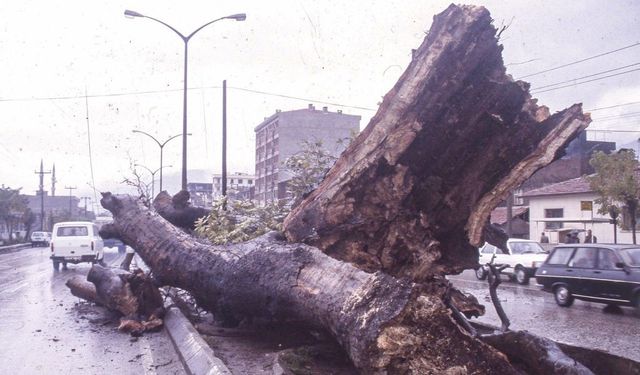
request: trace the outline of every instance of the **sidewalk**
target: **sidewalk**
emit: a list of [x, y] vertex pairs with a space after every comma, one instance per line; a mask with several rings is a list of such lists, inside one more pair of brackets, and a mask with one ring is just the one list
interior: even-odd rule
[[17, 244], [4, 246], [0, 246], [0, 254], [15, 252], [25, 248], [30, 248], [32, 244], [28, 243], [24, 243], [20, 244]]

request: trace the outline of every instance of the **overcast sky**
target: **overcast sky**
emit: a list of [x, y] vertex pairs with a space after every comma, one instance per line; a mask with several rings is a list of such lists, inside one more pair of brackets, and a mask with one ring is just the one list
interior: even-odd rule
[[[171, 30], [151, 20], [124, 18], [125, 8], [159, 19], [187, 34], [215, 18], [237, 13], [247, 13], [246, 22], [223, 20], [205, 28], [189, 42], [189, 138], [188, 167], [206, 171], [188, 176], [191, 182], [209, 182], [207, 175], [220, 172], [221, 80], [228, 80], [229, 172], [254, 172], [254, 127], [277, 110], [292, 110], [306, 107], [308, 103], [362, 116], [361, 129], [368, 123], [383, 95], [390, 89], [410, 61], [411, 51], [421, 43], [434, 15], [448, 7], [448, 1], [171, 1], [157, 0], [63, 1], [0, 1], [0, 183], [32, 194], [39, 188], [36, 171], [42, 158], [48, 171], [56, 163], [57, 195], [68, 194], [64, 186], [78, 187], [73, 194], [94, 196], [92, 184], [100, 191], [126, 191], [118, 183], [131, 174], [130, 163], [139, 163], [155, 171], [159, 165], [159, 147], [150, 139], [131, 130], [144, 130], [162, 141], [182, 132], [183, 43]], [[640, 105], [640, 97], [640, 61], [640, 1], [481, 1], [491, 12], [497, 26], [510, 25], [501, 38], [508, 72], [517, 78], [618, 49], [622, 50], [560, 69], [524, 78], [534, 88], [568, 81], [565, 88], [540, 89], [533, 95], [554, 112], [579, 101], [586, 110], [613, 107], [594, 111], [591, 129], [613, 129], [617, 132], [589, 132], [589, 138], [638, 144]], [[177, 138], [164, 147], [165, 184], [173, 194], [179, 183], [181, 143]], [[50, 189], [49, 176], [45, 177], [45, 191]], [[592, 78], [594, 82], [571, 85]]]

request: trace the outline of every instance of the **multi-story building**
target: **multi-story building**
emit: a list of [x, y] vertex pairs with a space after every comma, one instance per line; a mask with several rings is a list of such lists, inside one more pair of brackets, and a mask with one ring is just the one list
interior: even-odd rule
[[[255, 182], [255, 176], [248, 174], [237, 172], [233, 174], [227, 175], [227, 196], [232, 199], [251, 199], [250, 192], [253, 187]], [[213, 174], [213, 195], [214, 199], [220, 198], [222, 195], [222, 174]]]
[[256, 138], [255, 190], [254, 197], [260, 204], [286, 197], [286, 181], [291, 178], [291, 174], [283, 168], [283, 162], [293, 155], [301, 151], [303, 142], [308, 141], [312, 142], [321, 141], [325, 149], [337, 156], [343, 151], [348, 142], [339, 142], [349, 138], [355, 133], [359, 132], [361, 116], [344, 114], [342, 111], [330, 112], [326, 106], [317, 111], [311, 103], [306, 109], [283, 111], [278, 110], [255, 128]]
[[212, 206], [212, 192], [212, 184], [210, 183], [191, 182], [187, 184], [187, 189], [190, 195], [191, 202], [194, 206], [208, 208]]

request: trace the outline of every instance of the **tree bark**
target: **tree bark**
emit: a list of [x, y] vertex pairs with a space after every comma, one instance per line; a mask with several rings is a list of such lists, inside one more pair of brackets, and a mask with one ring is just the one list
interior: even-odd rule
[[[528, 83], [513, 81], [505, 72], [496, 35], [488, 10], [481, 7], [452, 5], [434, 19], [433, 26], [397, 85], [387, 94], [379, 110], [366, 129], [342, 155], [318, 189], [305, 199], [289, 216], [284, 224], [289, 242], [273, 233], [243, 244], [216, 247], [194, 239], [162, 218], [161, 214], [170, 218], [180, 200], [163, 201], [166, 210], [150, 211], [134, 198], [104, 193], [100, 203], [114, 214], [114, 223], [103, 226], [101, 236], [118, 238], [135, 249], [152, 271], [157, 282], [191, 291], [200, 306], [231, 323], [255, 317], [277, 321], [297, 321], [329, 331], [343, 347], [362, 373], [519, 373], [502, 353], [472, 336], [457, 322], [460, 298], [441, 275], [477, 266], [478, 253], [473, 246], [481, 243], [484, 236], [505, 241], [495, 229], [486, 225], [489, 214], [499, 201], [539, 168], [554, 160], [564, 145], [590, 122], [577, 105], [551, 116], [528, 95]], [[185, 221], [169, 220], [180, 226], [194, 222], [189, 218]]]
[[345, 349], [356, 367], [364, 373], [380, 372], [425, 374], [464, 368], [471, 373], [497, 371], [504, 374], [517, 373], [502, 354], [472, 337], [460, 328], [443, 302], [444, 297], [450, 287], [444, 279], [427, 284], [417, 284], [382, 273], [367, 273], [348, 264], [334, 259], [307, 245], [287, 243], [275, 233], [241, 244], [225, 246], [213, 246], [203, 243], [184, 233], [131, 197], [104, 193], [100, 203], [114, 214], [114, 223], [102, 226], [101, 235], [118, 237], [135, 249], [152, 271], [157, 283], [190, 290], [200, 306], [229, 322], [258, 318], [274, 321], [295, 321], [330, 332]]
[[482, 340], [506, 354], [511, 358], [516, 358], [524, 364], [532, 373], [544, 375], [549, 374], [580, 375], [589, 375], [594, 373], [591, 370], [565, 354], [555, 342], [532, 334], [525, 331], [512, 331], [496, 334], [482, 336]]
[[119, 329], [134, 334], [139, 334], [145, 331], [154, 330], [162, 326], [162, 319], [164, 315], [164, 307], [162, 298], [159, 291], [149, 276], [138, 270], [132, 273], [118, 269], [107, 268], [94, 264], [85, 279], [78, 276], [69, 279], [66, 283], [72, 294], [76, 296], [118, 312], [123, 316], [120, 323]]
[[406, 276], [418, 281], [446, 273], [455, 273], [477, 266], [477, 247], [483, 243], [483, 228], [493, 208], [532, 174], [553, 160], [568, 142], [590, 123], [589, 116], [582, 114], [579, 104], [550, 116], [547, 108], [538, 106], [528, 92], [529, 84], [513, 80], [505, 71], [497, 36], [489, 12], [483, 7], [452, 5], [436, 17], [422, 45], [416, 50], [412, 61], [397, 83], [387, 95], [367, 127], [343, 153], [320, 185], [285, 219], [285, 233], [290, 242], [305, 242], [321, 249], [332, 257], [349, 262], [367, 271], [382, 270], [395, 276]]
[[153, 202], [154, 209], [163, 217], [173, 224], [188, 231], [192, 231], [195, 227], [195, 221], [200, 218], [209, 214], [209, 210], [199, 207], [190, 206], [189, 200], [190, 194], [186, 191], [181, 191], [172, 197], [165, 191], [161, 191], [156, 197]]

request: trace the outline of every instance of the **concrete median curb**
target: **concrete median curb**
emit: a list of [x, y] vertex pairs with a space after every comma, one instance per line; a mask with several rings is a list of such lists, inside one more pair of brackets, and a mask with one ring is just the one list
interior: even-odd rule
[[188, 374], [195, 375], [232, 375], [232, 373], [220, 359], [216, 357], [213, 351], [193, 326], [177, 307], [169, 307], [166, 313], [164, 323], [173, 344]]

